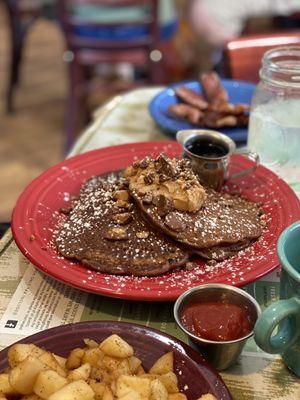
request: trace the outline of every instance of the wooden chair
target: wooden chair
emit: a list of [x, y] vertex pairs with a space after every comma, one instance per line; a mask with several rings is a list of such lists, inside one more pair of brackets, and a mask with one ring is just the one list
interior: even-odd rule
[[[146, 83], [159, 83], [161, 80], [161, 63], [152, 61], [150, 54], [157, 47], [159, 39], [158, 14], [158, 0], [59, 0], [59, 15], [65, 37], [67, 49], [72, 52], [72, 59], [69, 63], [69, 91], [66, 120], [66, 149], [69, 148], [73, 141], [79, 113], [87, 111], [87, 93], [92, 89], [90, 84], [91, 72], [96, 66], [102, 63], [115, 64], [122, 62], [128, 62], [133, 66], [145, 69], [146, 75]], [[71, 7], [77, 4], [88, 4], [107, 5], [118, 8], [126, 6], [137, 5], [148, 5], [150, 9], [149, 15], [147, 17], [134, 22], [125, 21], [107, 24], [93, 22], [89, 22], [82, 18], [69, 12]], [[142, 36], [124, 40], [120, 39], [92, 37], [83, 36], [78, 34], [78, 28], [85, 28], [83, 27], [96, 28], [115, 28], [138, 27], [145, 28], [148, 33]], [[118, 89], [110, 82], [106, 85], [102, 85], [100, 89], [112, 91]]]
[[38, 4], [34, 1], [31, 5], [28, 1], [24, 3], [22, 1], [14, 0], [5, 0], [4, 2], [8, 15], [11, 45], [11, 49], [8, 85], [6, 93], [6, 109], [9, 114], [13, 111], [13, 98], [15, 89], [19, 81], [20, 70], [26, 35], [29, 29], [35, 21], [40, 15], [41, 10]]
[[280, 33], [268, 33], [243, 36], [235, 40], [228, 42], [226, 47], [224, 56], [225, 70], [226, 75], [234, 79], [249, 81], [256, 83], [259, 81], [259, 70], [261, 66], [261, 60], [264, 53], [268, 50], [275, 47], [289, 45], [300, 45], [300, 30], [298, 31], [283, 31]]

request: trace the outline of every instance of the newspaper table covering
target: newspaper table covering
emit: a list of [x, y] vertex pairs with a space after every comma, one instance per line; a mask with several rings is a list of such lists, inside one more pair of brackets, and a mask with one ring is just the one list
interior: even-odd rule
[[[123, 301], [90, 294], [74, 289], [42, 274], [21, 254], [14, 242], [9, 230], [0, 243], [0, 348], [3, 348], [26, 336], [54, 326], [80, 321], [103, 320], [114, 320], [138, 323], [153, 327], [187, 342], [187, 337], [176, 325], [172, 315], [173, 303], [159, 303]], [[77, 154], [96, 148], [116, 144], [146, 140], [162, 140], [166, 137], [155, 125], [148, 113], [147, 108], [149, 101], [159, 89], [139, 89], [122, 96], [117, 97], [97, 112], [94, 122], [81, 137], [73, 149], [71, 155]], [[300, 400], [300, 379], [288, 371], [279, 357], [260, 352], [252, 338], [247, 343], [242, 355], [235, 366], [221, 374], [235, 399], [255, 400], [276, 399]], [[277, 270], [258, 281], [243, 288], [255, 297], [263, 308], [279, 297], [279, 271]]]

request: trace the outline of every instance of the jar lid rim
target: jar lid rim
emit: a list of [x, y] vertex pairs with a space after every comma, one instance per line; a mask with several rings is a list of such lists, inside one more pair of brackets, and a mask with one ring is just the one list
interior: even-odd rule
[[[276, 47], [265, 52], [263, 56], [262, 63], [262, 67], [260, 70], [260, 75], [261, 79], [266, 80], [273, 83], [277, 85], [295, 87], [300, 88], [300, 45], [298, 46], [286, 46]], [[288, 79], [283, 78], [286, 76]]]
[[[262, 64], [275, 69], [279, 69], [283, 71], [300, 71], [300, 45], [298, 46], [290, 46], [278, 47], [271, 49], [264, 53], [262, 61]], [[278, 64], [283, 60], [290, 61], [299, 61], [299, 63], [291, 64], [287, 67], [282, 64]]]

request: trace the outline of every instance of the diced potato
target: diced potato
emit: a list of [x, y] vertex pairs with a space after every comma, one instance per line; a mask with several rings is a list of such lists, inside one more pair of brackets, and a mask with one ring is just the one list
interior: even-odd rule
[[217, 400], [216, 397], [211, 394], [205, 394], [201, 396], [198, 400]]
[[[111, 374], [111, 378], [112, 382], [115, 382], [120, 376], [124, 375], [122, 370], [118, 370], [118, 369], [114, 371]], [[125, 374], [125, 375], [132, 376], [131, 373], [126, 374], [128, 373]]]
[[116, 383], [116, 379], [113, 379], [110, 384], [110, 388], [114, 396], [115, 397], [116, 397], [117, 387]]
[[105, 390], [106, 386], [106, 384], [102, 382], [97, 382], [96, 380], [92, 379], [93, 380], [89, 380], [89, 382], [88, 382], [90, 386], [93, 390], [95, 394], [95, 400], [102, 400], [103, 394]]
[[99, 345], [96, 341], [92, 339], [87, 338], [83, 340], [85, 341], [84, 342], [87, 347], [91, 349], [93, 348], [97, 348]]
[[[10, 372], [0, 374], [0, 400], [16, 399], [21, 400], [187, 400], [186, 395], [179, 392], [177, 376], [173, 371], [174, 356], [172, 352], [166, 353], [155, 362], [150, 370], [146, 373], [139, 358], [134, 356], [134, 349], [123, 339], [114, 333], [99, 344], [91, 339], [84, 339], [86, 347], [73, 349], [67, 359], [31, 344], [18, 344], [11, 347], [8, 353], [9, 364], [13, 367]], [[202, 395], [198, 400], [216, 400], [212, 394]]]
[[106, 369], [102, 367], [97, 367], [99, 368], [92, 367], [92, 368], [90, 376], [91, 379], [94, 379], [101, 382], [108, 383], [106, 384], [111, 383], [111, 375]]
[[141, 365], [141, 360], [134, 356], [132, 356], [128, 358], [129, 370], [130, 368], [131, 373], [135, 374]]
[[165, 387], [159, 379], [154, 379], [156, 380], [151, 381], [150, 387], [151, 391], [150, 400], [168, 400], [168, 393], [166, 388]]
[[63, 377], [66, 377], [67, 374], [64, 368], [62, 368], [56, 359], [51, 352], [45, 351], [39, 358], [40, 361], [45, 364], [48, 368], [49, 369], [53, 370]]
[[70, 372], [69, 373], [67, 377], [69, 381], [73, 381], [82, 380], [87, 381], [89, 378], [91, 371], [91, 365], [88, 363], [86, 363], [75, 369]]
[[111, 390], [107, 387], [106, 387], [104, 391], [102, 396], [102, 400], [114, 400], [114, 397]]
[[133, 389], [126, 385], [128, 384], [123, 382], [123, 376], [122, 376], [117, 379], [115, 390], [115, 396], [119, 398], [124, 396]]
[[187, 400], [187, 398], [185, 394], [181, 393], [176, 393], [172, 394], [169, 394], [168, 396], [168, 400]]
[[159, 378], [161, 376], [157, 374], [144, 373], [146, 374], [140, 375], [141, 378], [146, 378], [151, 380], [149, 381], [152, 381]]
[[20, 363], [14, 368], [10, 371], [9, 376], [9, 382], [12, 387], [21, 394], [31, 394], [33, 390], [33, 387], [39, 373], [46, 369], [44, 364], [38, 359], [31, 356], [28, 356], [24, 361]]
[[158, 378], [163, 384], [169, 393], [175, 393], [179, 392], [178, 384], [178, 380], [176, 374], [173, 372], [168, 372], [168, 373], [161, 375]]
[[106, 355], [118, 358], [126, 358], [132, 356], [133, 356], [134, 352], [133, 348], [125, 341], [122, 338], [115, 334], [113, 334], [107, 338], [100, 344], [100, 348]]
[[[117, 369], [120, 363], [120, 361], [124, 360], [127, 361], [127, 359], [122, 359], [105, 355], [102, 360], [102, 361], [101, 365], [106, 368], [109, 372], [111, 372]], [[129, 366], [127, 363], [128, 368], [129, 370]]]
[[79, 380], [70, 383], [51, 395], [48, 399], [49, 400], [94, 400], [94, 392], [91, 388], [85, 381]]
[[86, 349], [83, 356], [81, 360], [82, 363], [88, 363], [92, 365], [93, 366], [97, 366], [100, 360], [102, 360], [104, 356], [104, 353], [97, 347], [98, 348], [94, 348]]
[[[119, 379], [118, 379], [114, 388], [114, 389], [113, 393], [115, 397], [120, 398], [126, 397], [128, 394], [132, 392], [132, 391], [137, 393], [138, 397], [140, 397], [140, 394], [135, 390], [130, 387]], [[137, 396], [135, 394], [131, 394], [135, 397]]]
[[161, 375], [165, 374], [169, 372], [173, 372], [173, 365], [174, 359], [173, 352], [168, 352], [159, 358], [153, 365], [149, 371], [152, 374], [157, 374]]
[[[11, 385], [9, 381], [9, 375], [6, 373], [2, 373], [4, 374], [0, 374], [0, 396], [5, 397], [3, 396], [6, 395], [13, 395], [17, 393], [16, 391]], [[1, 400], [1, 397], [0, 398]]]
[[68, 360], [64, 357], [62, 357], [53, 353], [52, 354], [60, 366], [65, 370], [66, 368], [66, 360]]
[[127, 394], [130, 390], [128, 389], [132, 389], [136, 391], [143, 399], [151, 397], [150, 396], [150, 380], [145, 378], [142, 378], [134, 376], [121, 375], [117, 380], [116, 385], [116, 393], [117, 397], [122, 397]]
[[126, 393], [126, 394], [121, 397], [118, 397], [118, 400], [145, 400], [147, 399], [142, 399], [139, 393], [138, 393], [134, 390], [131, 389], [131, 390]]
[[145, 371], [142, 365], [140, 365], [137, 370], [136, 373], [137, 376], [140, 376], [145, 374]]
[[121, 375], [131, 375], [130, 367], [129, 366], [128, 359], [120, 359], [108, 356], [104, 356], [103, 361], [102, 359], [102, 364], [105, 369], [112, 374], [112, 379], [116, 379]]
[[78, 348], [74, 348], [76, 349], [73, 349], [67, 359], [66, 364], [66, 368], [69, 369], [73, 369], [78, 368], [81, 364], [82, 359], [85, 353], [84, 349]]
[[50, 395], [54, 393], [60, 389], [64, 386], [68, 384], [68, 383], [67, 379], [63, 377], [56, 372], [52, 370], [47, 370], [39, 373], [36, 380], [34, 385], [33, 388], [34, 393], [40, 397], [41, 398], [47, 400]]
[[23, 361], [30, 355], [37, 358], [43, 354], [46, 351], [38, 347], [33, 344], [15, 344], [9, 348], [8, 353], [7, 355], [9, 364], [12, 368], [16, 366]]

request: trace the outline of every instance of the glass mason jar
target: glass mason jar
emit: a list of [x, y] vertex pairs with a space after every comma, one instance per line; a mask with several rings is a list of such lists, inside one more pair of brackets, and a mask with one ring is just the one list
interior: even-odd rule
[[288, 46], [273, 49], [266, 52], [263, 57], [260, 72], [260, 81], [255, 90], [251, 105], [249, 126], [248, 141], [247, 145], [249, 149], [258, 153], [261, 159], [261, 163], [274, 171], [291, 185], [296, 190], [300, 192], [300, 46]]

